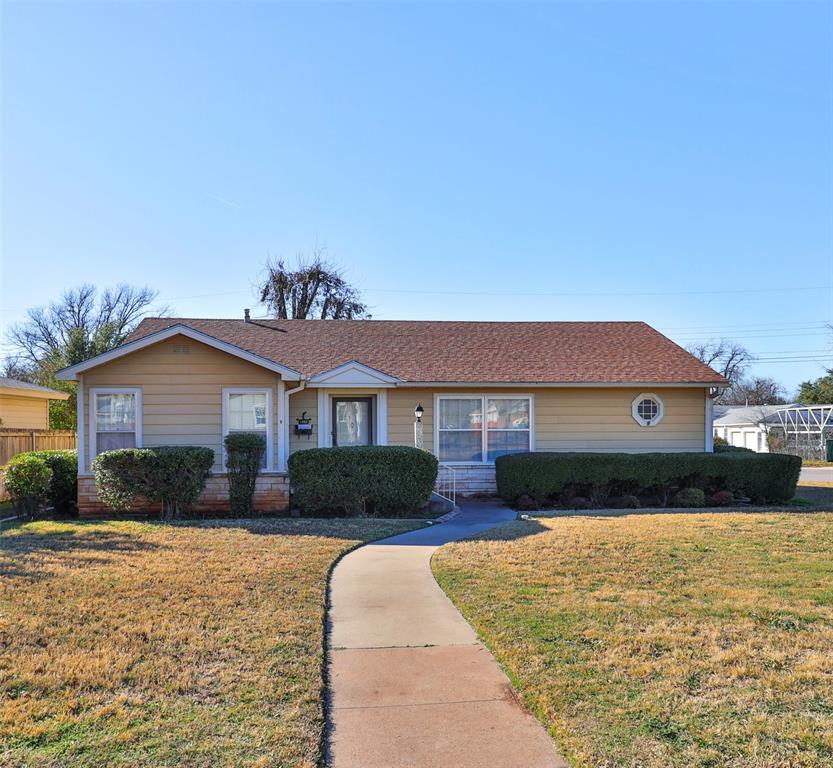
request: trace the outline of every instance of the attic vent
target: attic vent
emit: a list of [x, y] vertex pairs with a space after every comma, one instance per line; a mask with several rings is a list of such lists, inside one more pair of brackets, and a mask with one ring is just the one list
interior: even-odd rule
[[178, 344], [173, 346], [173, 354], [189, 354], [191, 350], [190, 346], [186, 344]]

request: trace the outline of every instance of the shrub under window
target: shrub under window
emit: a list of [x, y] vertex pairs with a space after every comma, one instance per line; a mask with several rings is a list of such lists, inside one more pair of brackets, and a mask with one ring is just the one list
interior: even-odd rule
[[540, 504], [555, 503], [568, 496], [591, 498], [598, 507], [608, 498], [631, 494], [654, 500], [658, 504], [665, 505], [672, 501], [673, 495], [684, 488], [697, 487], [711, 497], [719, 491], [728, 491], [738, 497], [747, 497], [757, 502], [786, 502], [794, 495], [801, 464], [800, 457], [780, 454], [762, 454], [741, 451], [717, 453], [656, 453], [650, 454], [600, 453], [534, 453], [501, 457], [495, 462], [498, 494], [511, 504], [523, 494]]
[[92, 466], [98, 489], [99, 500], [114, 510], [127, 511], [141, 498], [161, 505], [161, 518], [168, 520], [180, 517], [187, 506], [196, 502], [204, 490], [214, 459], [213, 449], [194, 446], [177, 446], [139, 449], [119, 449], [102, 453], [95, 457]]
[[436, 457], [426, 451], [406, 446], [357, 446], [312, 449], [295, 452], [289, 458], [289, 471], [294, 503], [305, 513], [316, 514], [338, 512], [350, 515], [407, 516], [415, 514], [429, 501], [436, 480], [438, 464]]

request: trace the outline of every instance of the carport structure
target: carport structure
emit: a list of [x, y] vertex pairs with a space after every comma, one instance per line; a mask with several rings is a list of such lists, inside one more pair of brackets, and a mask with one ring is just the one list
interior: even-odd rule
[[779, 436], [782, 432], [784, 444], [780, 452], [794, 453], [807, 458], [824, 458], [826, 441], [833, 438], [833, 404], [829, 405], [798, 405], [786, 407], [776, 411], [764, 420], [772, 436]]

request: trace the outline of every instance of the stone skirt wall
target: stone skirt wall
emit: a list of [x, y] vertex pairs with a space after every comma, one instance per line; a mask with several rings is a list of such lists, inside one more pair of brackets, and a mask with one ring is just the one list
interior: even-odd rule
[[[265, 474], [257, 477], [254, 503], [256, 511], [263, 513], [282, 512], [288, 510], [289, 500], [289, 480], [287, 474]], [[202, 496], [190, 510], [202, 514], [230, 514], [227, 475], [216, 474], [209, 478]], [[109, 509], [98, 499], [95, 478], [91, 476], [78, 476], [78, 508], [80, 516], [100, 516], [113, 514], [113, 510]], [[159, 504], [147, 505], [134, 507], [131, 512], [139, 514], [158, 514]]]

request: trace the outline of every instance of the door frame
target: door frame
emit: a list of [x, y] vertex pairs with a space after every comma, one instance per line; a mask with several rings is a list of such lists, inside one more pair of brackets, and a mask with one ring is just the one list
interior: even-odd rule
[[375, 445], [375, 440], [374, 400], [373, 396], [362, 396], [336, 395], [331, 397], [330, 418], [331, 416], [331, 439], [333, 447], [337, 447], [337, 420], [336, 416], [337, 406], [338, 402], [365, 402], [368, 406], [368, 434], [369, 440], [368, 445]]

